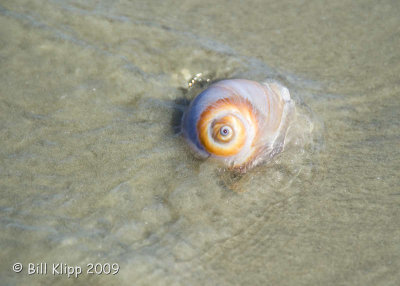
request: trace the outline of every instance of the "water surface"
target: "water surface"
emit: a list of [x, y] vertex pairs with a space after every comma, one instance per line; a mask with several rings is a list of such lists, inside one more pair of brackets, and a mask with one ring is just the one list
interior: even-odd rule
[[[400, 251], [400, 96], [400, 5], [398, 1], [199, 1], [45, 1], [1, 0], [0, 5], [0, 274], [4, 285], [385, 285], [399, 285]], [[243, 77], [255, 80], [276, 79], [288, 86], [306, 123], [299, 125], [309, 141], [300, 147], [292, 146], [267, 166], [258, 167], [239, 180], [233, 179], [214, 165], [194, 158], [176, 131], [178, 105], [187, 94], [187, 83], [197, 72], [215, 78]], [[121, 269], [117, 275], [81, 275], [78, 279], [51, 275], [28, 275], [25, 268], [19, 275], [11, 270], [14, 262], [29, 263], [63, 263], [85, 267], [87, 263], [118, 263]], [[243, 192], [232, 191], [232, 180]]]

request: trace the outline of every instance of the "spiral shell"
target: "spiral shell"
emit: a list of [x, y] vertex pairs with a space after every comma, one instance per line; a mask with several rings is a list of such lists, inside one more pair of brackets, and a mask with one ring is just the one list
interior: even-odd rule
[[217, 159], [230, 168], [237, 168], [245, 170], [279, 153], [282, 149], [291, 113], [293, 113], [294, 105], [287, 88], [277, 83], [263, 83], [242, 79], [232, 79], [217, 82], [211, 85], [197, 96], [191, 103], [185, 113], [182, 120], [182, 129], [184, 137], [194, 151], [201, 157], [206, 158], [211, 157]]

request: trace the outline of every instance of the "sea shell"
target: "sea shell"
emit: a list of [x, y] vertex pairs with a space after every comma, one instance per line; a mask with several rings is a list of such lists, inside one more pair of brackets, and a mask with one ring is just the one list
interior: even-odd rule
[[287, 88], [276, 82], [268, 83], [259, 83], [254, 81], [242, 79], [229, 79], [214, 83], [194, 98], [185, 112], [182, 121], [182, 131], [184, 137], [196, 154], [203, 158], [214, 158], [221, 162], [227, 167], [244, 171], [272, 157], [283, 150], [284, 140], [291, 116], [294, 110], [294, 103]]

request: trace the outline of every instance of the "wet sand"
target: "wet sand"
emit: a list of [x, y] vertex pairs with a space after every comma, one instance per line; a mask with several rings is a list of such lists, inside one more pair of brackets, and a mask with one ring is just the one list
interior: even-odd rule
[[[400, 281], [400, 143], [400, 49], [400, 4], [396, 1], [253, 1], [249, 2], [229, 1], [147, 1], [10, 1], [2, 0], [0, 7], [0, 276], [4, 285], [355, 285], [398, 285]], [[188, 96], [187, 83], [198, 72], [214, 79], [240, 77], [261, 81], [267, 78], [276, 79], [288, 86], [306, 123], [297, 125], [309, 141], [299, 147], [288, 148], [270, 164], [258, 167], [238, 180], [211, 163], [195, 159], [176, 129], [179, 124], [179, 105]], [[83, 268], [79, 278], [68, 278], [64, 275], [28, 275], [28, 263], [60, 263]], [[119, 274], [86, 274], [88, 263], [119, 263]], [[12, 264], [21, 262], [24, 267], [21, 273], [12, 272]], [[241, 189], [239, 193], [232, 190], [232, 185]]]

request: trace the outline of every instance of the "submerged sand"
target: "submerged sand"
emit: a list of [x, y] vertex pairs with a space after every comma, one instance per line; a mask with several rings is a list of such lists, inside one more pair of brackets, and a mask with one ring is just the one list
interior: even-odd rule
[[[47, 1], [2, 1], [0, 6], [0, 276], [4, 285], [380, 285], [398, 285], [400, 281], [400, 153], [400, 96], [400, 5], [398, 1], [217, 1]], [[179, 105], [187, 94], [187, 83], [197, 72], [215, 78], [243, 77], [255, 80], [276, 79], [288, 86], [302, 116], [297, 131], [303, 130], [308, 144], [294, 144], [271, 164], [257, 168], [239, 180], [210, 163], [194, 158], [176, 129], [179, 124]], [[64, 275], [27, 275], [28, 263], [60, 263], [82, 267], [84, 272], [77, 278], [68, 278]], [[88, 263], [119, 263], [120, 269], [117, 275], [86, 274]], [[21, 273], [12, 272], [12, 265], [18, 261], [25, 266]], [[232, 191], [232, 184], [245, 192]]]

